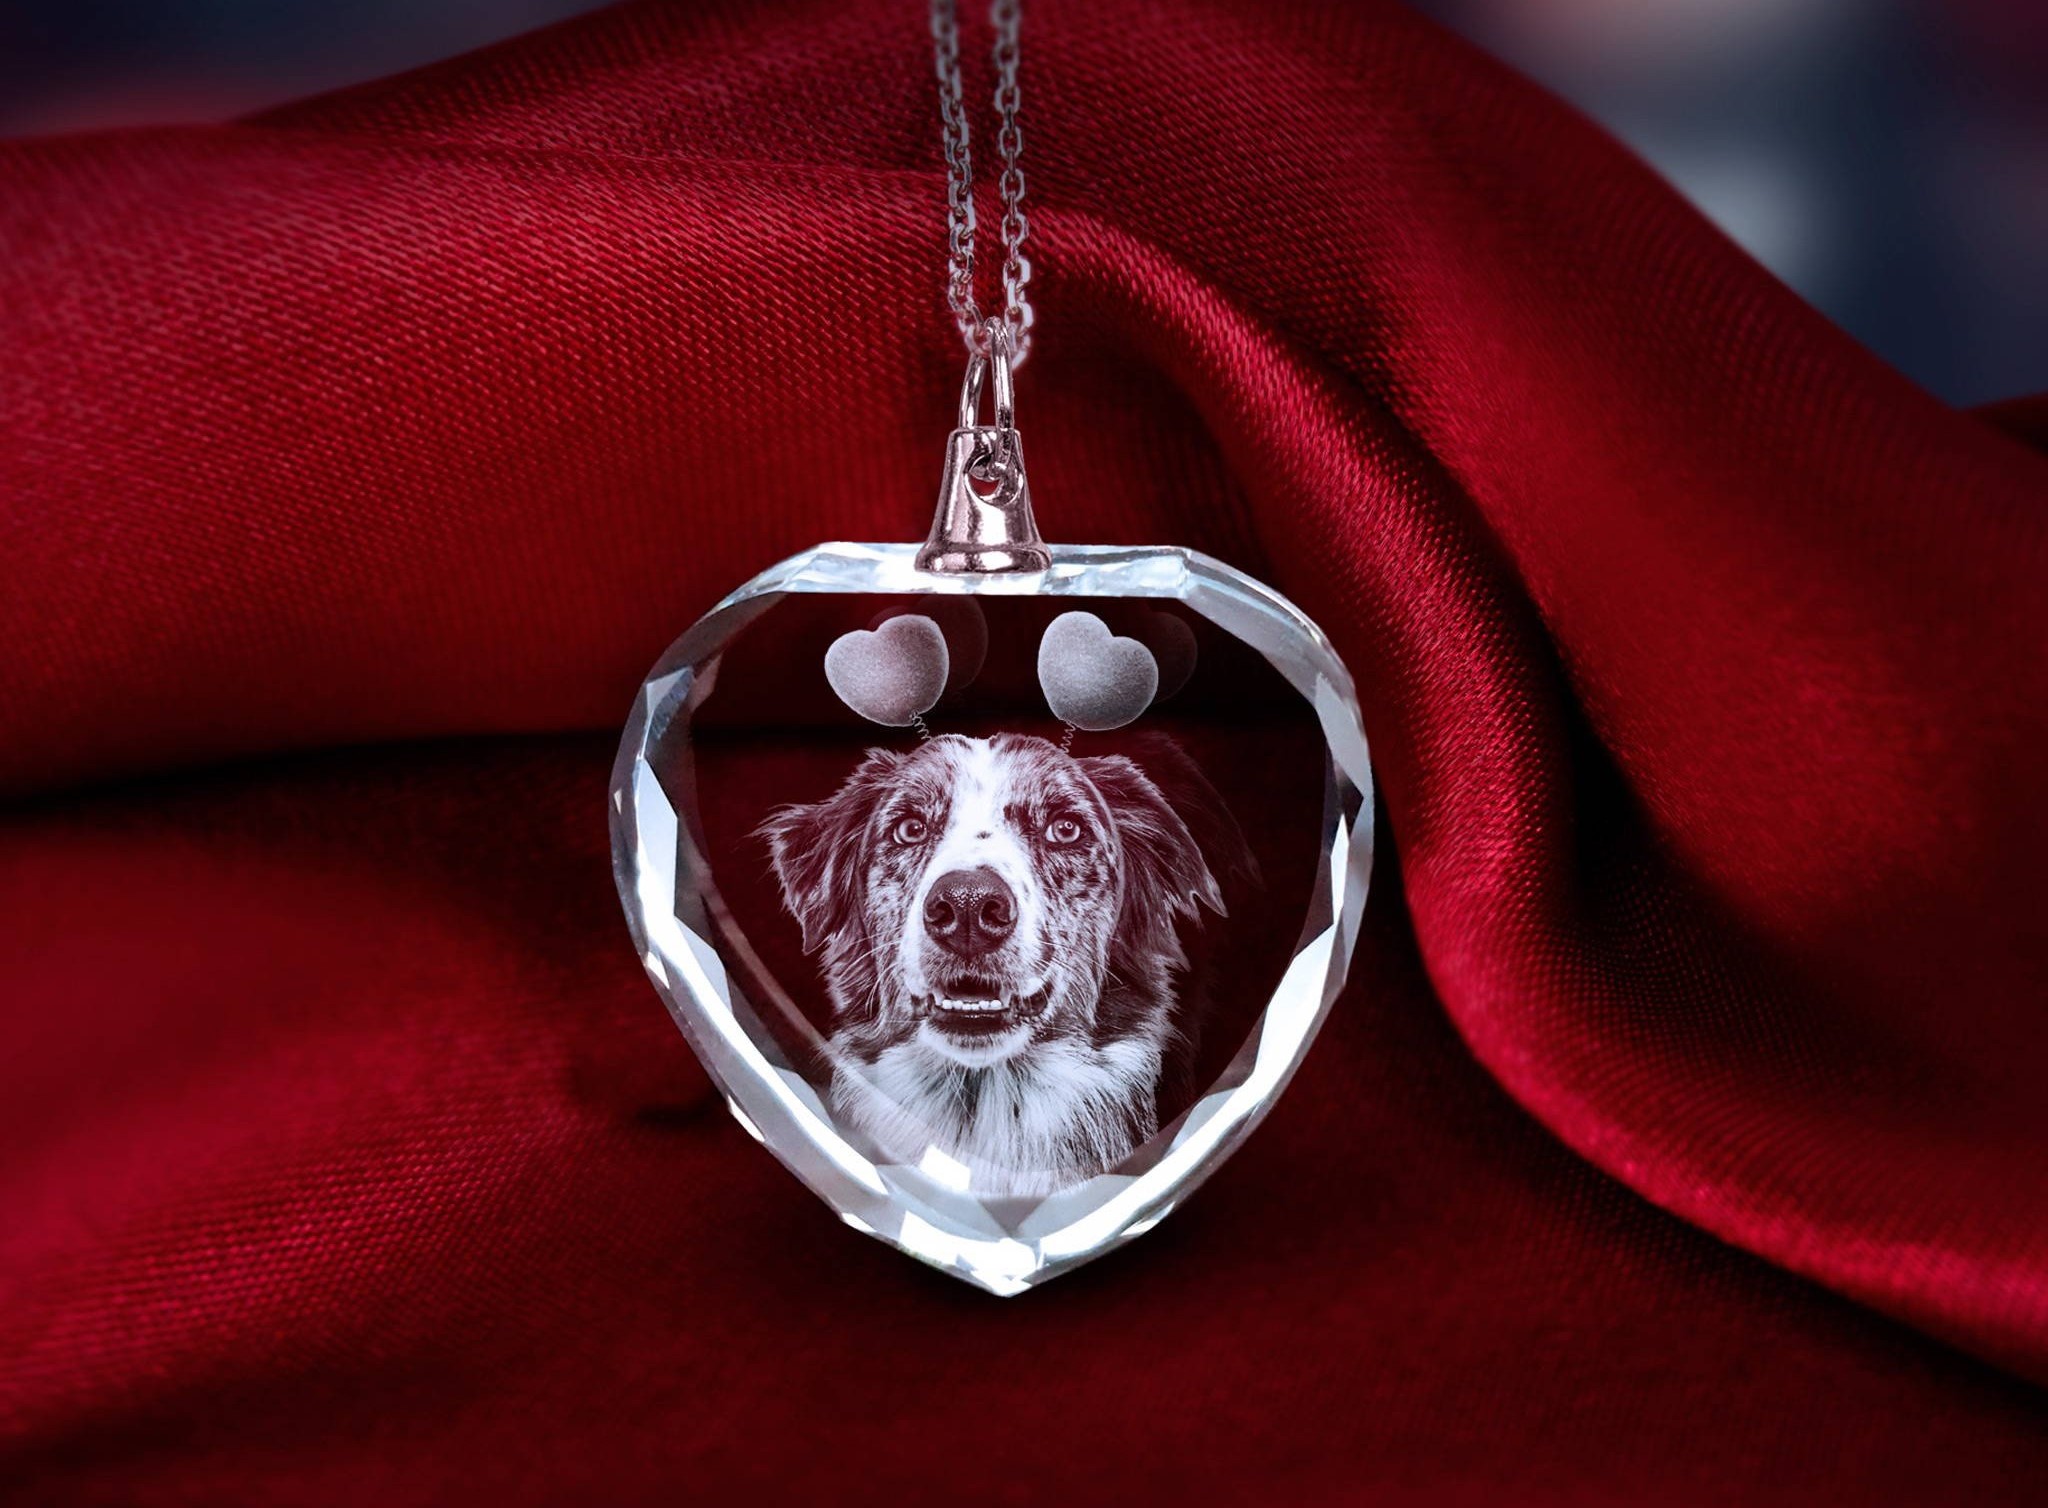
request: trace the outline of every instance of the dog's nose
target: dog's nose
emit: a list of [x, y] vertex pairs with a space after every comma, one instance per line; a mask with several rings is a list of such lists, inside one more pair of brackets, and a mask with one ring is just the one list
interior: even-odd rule
[[990, 869], [983, 867], [947, 872], [932, 886], [923, 911], [929, 934], [946, 950], [967, 960], [979, 957], [999, 947], [1013, 932], [1016, 919], [1015, 899], [1006, 883]]

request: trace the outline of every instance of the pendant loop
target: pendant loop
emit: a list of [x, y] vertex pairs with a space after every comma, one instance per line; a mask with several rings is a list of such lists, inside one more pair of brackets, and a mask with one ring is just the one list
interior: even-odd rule
[[978, 426], [982, 391], [991, 372], [993, 376], [993, 427], [1000, 431], [1014, 432], [1014, 402], [1013, 365], [1005, 326], [1002, 321], [993, 319], [985, 321], [984, 334], [988, 350], [971, 353], [964, 377], [957, 428], [970, 429]]
[[[1046, 569], [1051, 561], [1033, 517], [1020, 438], [1015, 427], [1012, 364], [1008, 326], [998, 318], [984, 322], [985, 350], [971, 354], [964, 377], [957, 426], [950, 436], [932, 530], [915, 563], [921, 571], [967, 573], [1030, 572]], [[983, 388], [992, 388], [992, 424], [979, 423]]]

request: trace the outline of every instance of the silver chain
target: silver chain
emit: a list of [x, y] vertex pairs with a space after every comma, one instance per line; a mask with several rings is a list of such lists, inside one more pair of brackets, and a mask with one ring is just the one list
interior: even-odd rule
[[[949, 263], [946, 299], [970, 353], [988, 356], [989, 324], [976, 299], [974, 269], [976, 235], [970, 125], [963, 101], [956, 0], [930, 0], [930, 25], [939, 90], [943, 153], [948, 173], [947, 200]], [[998, 185], [1004, 211], [1001, 229], [1004, 251], [1002, 275], [1004, 302], [1001, 324], [1008, 332], [1012, 366], [1021, 364], [1029, 353], [1034, 314], [1026, 293], [1032, 269], [1022, 250], [1030, 228], [1022, 206], [1026, 184], [1020, 164], [1023, 142], [1019, 120], [1020, 0], [992, 0], [989, 16], [994, 35], [993, 57], [997, 81], [994, 104], [1000, 123], [995, 143], [1003, 166]]]

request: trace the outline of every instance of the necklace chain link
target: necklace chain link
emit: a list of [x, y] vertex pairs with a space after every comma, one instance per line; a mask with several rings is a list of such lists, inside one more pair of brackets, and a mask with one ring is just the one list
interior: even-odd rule
[[[939, 93], [943, 154], [947, 169], [948, 269], [946, 300], [969, 351], [979, 356], [989, 356], [990, 321], [976, 300], [974, 268], [977, 234], [969, 118], [963, 100], [956, 0], [930, 0], [930, 23]], [[1002, 281], [1004, 307], [999, 324], [1007, 332], [1012, 366], [1021, 364], [1029, 352], [1034, 312], [1026, 294], [1032, 268], [1022, 249], [1030, 228], [1023, 207], [1026, 185], [1021, 163], [1023, 140], [1019, 118], [1021, 102], [1019, 83], [1021, 0], [992, 0], [988, 17], [994, 34], [993, 59], [997, 83], [993, 100], [999, 123], [995, 144], [1002, 165], [998, 188], [1003, 207], [1001, 232], [1004, 254]]]

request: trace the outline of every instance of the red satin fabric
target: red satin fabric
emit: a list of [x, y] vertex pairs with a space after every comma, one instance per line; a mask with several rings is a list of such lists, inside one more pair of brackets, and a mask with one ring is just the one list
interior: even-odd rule
[[2037, 1499], [2048, 1463], [2048, 1021], [2045, 502], [2039, 404], [1980, 419], [1936, 404], [1824, 324], [1592, 127], [1388, 4], [1125, 7], [1033, 0], [1027, 22], [1028, 157], [1042, 337], [1020, 391], [1041, 520], [1056, 538], [1195, 544], [1273, 581], [1323, 622], [1358, 677], [1391, 834], [1353, 984], [1282, 1108], [1202, 1196], [1126, 1254], [1003, 1305], [846, 1233], [724, 1117], [636, 969], [610, 894], [602, 801], [610, 748], [609, 729], [662, 644], [729, 586], [812, 539], [921, 533], [960, 360], [938, 308], [940, 189], [920, 6], [635, 5], [426, 72], [218, 129], [133, 132], [0, 148], [0, 779], [18, 798], [0, 841], [0, 1476], [32, 1501], [922, 1499], [1539, 1500]]

